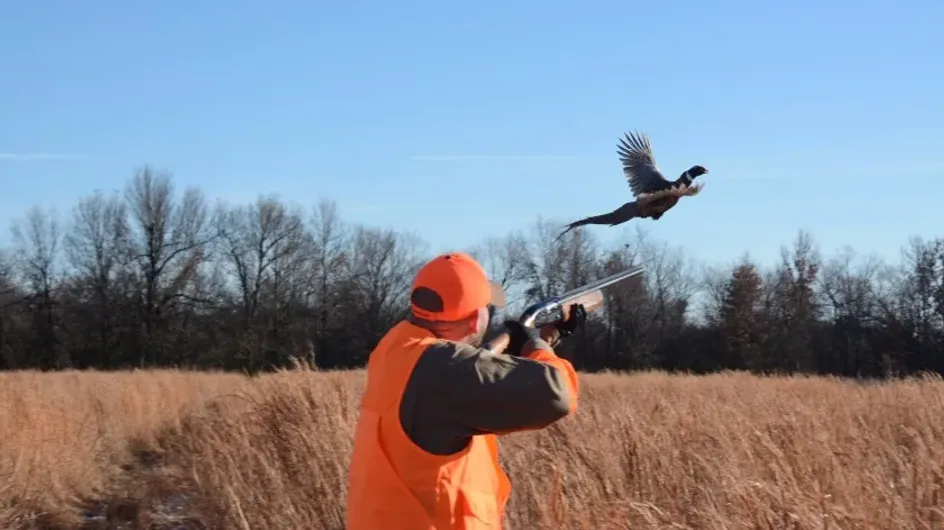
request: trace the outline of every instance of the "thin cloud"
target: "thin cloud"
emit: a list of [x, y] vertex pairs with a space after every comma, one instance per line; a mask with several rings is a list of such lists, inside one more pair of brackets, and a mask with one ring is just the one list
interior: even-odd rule
[[[735, 159], [711, 159], [702, 161], [711, 171], [705, 180], [794, 180], [798, 181], [819, 180], [846, 180], [869, 181], [896, 178], [902, 175], [923, 175], [944, 176], [944, 164], [939, 160], [912, 160], [905, 164], [871, 163], [859, 159], [853, 164], [841, 161], [808, 160], [797, 157], [789, 158], [760, 158], [740, 157]], [[621, 175], [622, 169], [617, 158], [610, 155], [411, 155], [410, 160], [416, 161], [452, 162], [515, 161], [564, 161], [607, 162], [613, 175]], [[659, 167], [668, 178], [675, 178], [677, 174], [665, 170], [670, 162], [660, 162]], [[672, 161], [671, 165], [680, 172], [688, 166]], [[601, 170], [594, 169], [595, 174]]]
[[24, 153], [0, 152], [0, 160], [19, 161], [37, 161], [60, 160], [75, 160], [88, 158], [88, 155], [84, 154], [60, 153], [45, 153], [41, 152], [33, 153]]
[[546, 159], [551, 160], [589, 158], [585, 156], [573, 155], [413, 155], [409, 158], [414, 161], [474, 161], [497, 160], [542, 160]]

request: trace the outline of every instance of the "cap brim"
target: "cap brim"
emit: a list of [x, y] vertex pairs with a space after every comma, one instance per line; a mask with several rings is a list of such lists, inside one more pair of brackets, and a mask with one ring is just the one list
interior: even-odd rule
[[494, 306], [498, 308], [503, 308], [506, 304], [506, 296], [504, 291], [502, 287], [498, 284], [494, 282], [489, 282], [491, 293], [491, 298], [489, 303]]

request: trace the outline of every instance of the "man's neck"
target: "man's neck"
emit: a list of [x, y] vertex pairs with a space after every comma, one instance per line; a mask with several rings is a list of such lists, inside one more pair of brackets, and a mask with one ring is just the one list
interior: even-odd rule
[[429, 332], [439, 339], [447, 340], [455, 342], [463, 342], [465, 337], [458, 336], [454, 331], [455, 327], [453, 323], [443, 323], [426, 320], [418, 317], [411, 313], [407, 317], [408, 322]]

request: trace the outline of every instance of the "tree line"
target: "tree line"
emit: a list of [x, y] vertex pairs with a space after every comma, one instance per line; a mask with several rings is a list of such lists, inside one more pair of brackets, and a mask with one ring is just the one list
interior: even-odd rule
[[[418, 236], [343, 221], [334, 202], [325, 199], [308, 209], [265, 195], [248, 204], [210, 203], [198, 188], [177, 190], [170, 175], [144, 167], [117, 193], [96, 192], [84, 197], [65, 215], [36, 205], [12, 224], [12, 245], [0, 251], [0, 369], [179, 367], [256, 371], [280, 367], [298, 358], [324, 368], [362, 367], [374, 345], [390, 327], [405, 316], [411, 279], [431, 253]], [[665, 242], [653, 241], [640, 232], [632, 240], [605, 247], [580, 228], [555, 241], [559, 223], [538, 219], [532, 227], [464, 249], [477, 257], [517, 302], [507, 309], [514, 314], [530, 302], [574, 288], [630, 266], [645, 265], [646, 274], [608, 289], [606, 309], [592, 314], [585, 330], [565, 342], [559, 351], [582, 370], [656, 368], [704, 373], [726, 369], [880, 377], [928, 371], [944, 374], [944, 238], [908, 240], [896, 265], [846, 248], [824, 258], [809, 235], [801, 230], [775, 265], [760, 266], [745, 255], [725, 266], [701, 264]]]

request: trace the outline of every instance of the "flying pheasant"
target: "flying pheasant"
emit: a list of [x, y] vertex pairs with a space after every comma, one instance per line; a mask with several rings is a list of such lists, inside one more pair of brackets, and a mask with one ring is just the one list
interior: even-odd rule
[[643, 133], [632, 132], [625, 135], [625, 139], [621, 138], [617, 151], [620, 157], [624, 174], [630, 186], [631, 191], [636, 200], [625, 204], [609, 213], [588, 217], [571, 223], [558, 237], [559, 238], [574, 228], [589, 224], [619, 225], [634, 218], [649, 218], [657, 220], [684, 196], [694, 196], [700, 192], [702, 185], [693, 183], [694, 179], [709, 172], [703, 166], [696, 165], [682, 173], [680, 177], [673, 182], [666, 180], [656, 166], [649, 138]]

